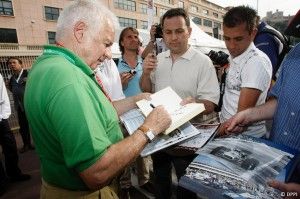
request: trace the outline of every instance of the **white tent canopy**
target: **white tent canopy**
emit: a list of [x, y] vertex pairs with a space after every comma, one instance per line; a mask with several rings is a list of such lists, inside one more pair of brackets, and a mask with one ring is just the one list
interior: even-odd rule
[[[208, 53], [211, 50], [220, 51], [227, 51], [226, 48], [224, 41], [215, 38], [209, 35], [202, 30], [191, 20], [190, 19], [192, 31], [191, 36], [189, 39], [189, 43], [190, 45], [204, 53]], [[120, 57], [121, 53], [119, 49], [119, 45], [118, 43], [120, 34], [122, 30], [123, 29], [117, 29], [115, 35], [115, 42], [112, 47], [112, 51], [113, 57]], [[148, 30], [142, 29], [138, 29], [140, 38], [142, 39], [143, 46], [147, 45], [150, 39], [150, 34]]]
[[193, 46], [195, 48], [199, 50], [204, 53], [208, 53], [211, 50], [220, 51], [227, 51], [224, 41], [217, 39], [209, 35], [202, 30], [191, 20], [191, 25], [192, 31], [191, 35], [189, 39], [189, 44]]

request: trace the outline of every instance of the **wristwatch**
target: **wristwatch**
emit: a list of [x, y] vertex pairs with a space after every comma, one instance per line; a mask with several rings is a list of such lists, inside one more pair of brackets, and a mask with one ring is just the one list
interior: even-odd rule
[[151, 129], [143, 125], [142, 125], [137, 129], [141, 131], [142, 131], [147, 138], [149, 143], [150, 142], [155, 138], [155, 135]]

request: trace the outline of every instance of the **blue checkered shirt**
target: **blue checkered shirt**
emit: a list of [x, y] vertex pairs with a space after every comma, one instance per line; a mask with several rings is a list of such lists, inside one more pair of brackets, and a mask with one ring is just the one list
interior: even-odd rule
[[273, 142], [286, 145], [292, 148], [300, 151], [300, 42], [290, 52], [287, 56], [283, 62], [281, 66], [281, 71], [278, 79], [276, 82], [275, 86], [271, 89], [270, 96], [275, 96], [277, 99], [277, 109], [274, 116], [273, 120], [273, 124], [270, 138]]

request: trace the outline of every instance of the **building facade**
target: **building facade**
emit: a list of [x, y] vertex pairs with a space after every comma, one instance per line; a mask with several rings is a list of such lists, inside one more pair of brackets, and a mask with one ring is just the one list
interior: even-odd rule
[[[17, 44], [23, 46], [30, 46], [36, 49], [41, 45], [48, 44], [53, 44], [55, 41], [55, 36], [56, 22], [60, 12], [71, 0], [33, 0], [29, 1], [19, 0], [0, 0], [0, 43]], [[183, 7], [189, 12], [194, 22], [200, 26], [203, 30], [212, 36], [214, 36], [214, 29], [216, 38], [222, 38], [222, 18], [226, 11], [223, 7], [217, 5], [205, 0], [155, 0], [154, 18], [154, 22], [159, 23], [159, 19], [168, 9], [176, 7]], [[122, 27], [130, 26], [141, 29], [147, 29], [147, 21], [148, 17], [147, 12], [147, 0], [103, 0], [104, 4], [113, 12], [116, 14]]]
[[[55, 33], [57, 20], [62, 9], [73, 0], [0, 0], [0, 72], [6, 81], [11, 73], [6, 63], [7, 58], [11, 56], [17, 56], [23, 60], [23, 64], [26, 68], [30, 68], [36, 57], [42, 53], [42, 46], [46, 44], [55, 44]], [[181, 7], [187, 10], [195, 23], [203, 30], [210, 35], [220, 39], [222, 38], [222, 19], [227, 10], [222, 7], [205, 0], [154, 0], [154, 22], [158, 23], [161, 16], [170, 8]], [[147, 10], [147, 0], [101, 0], [118, 18], [121, 27], [131, 26], [140, 29], [147, 29], [147, 21], [148, 17]], [[15, 114], [13, 107], [13, 103], [11, 103], [13, 111], [10, 121], [12, 127], [16, 127]]]

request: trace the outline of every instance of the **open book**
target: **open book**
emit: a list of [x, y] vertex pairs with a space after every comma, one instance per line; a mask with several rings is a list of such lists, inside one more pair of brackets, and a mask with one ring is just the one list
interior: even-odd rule
[[267, 180], [275, 178], [281, 181], [286, 180], [295, 165], [295, 159], [294, 157], [297, 152], [281, 145], [276, 144], [266, 140], [241, 135], [224, 138], [220, 138], [212, 140], [203, 147], [197, 151], [198, 155], [186, 169], [186, 174], [180, 178], [179, 185], [196, 193], [201, 197], [208, 198], [255, 198], [274, 199], [280, 198], [280, 191], [273, 189], [267, 185]]
[[205, 110], [205, 108], [203, 104], [199, 103], [190, 103], [183, 106], [181, 105], [180, 104], [182, 100], [172, 89], [171, 87], [167, 87], [167, 88], [161, 90], [151, 95], [151, 100], [141, 100], [136, 103], [137, 105], [145, 116], [147, 116], [153, 109], [153, 105], [154, 107], [156, 106], [163, 105], [164, 107], [168, 112], [171, 116], [172, 122], [170, 126], [170, 127], [163, 133], [168, 134], [174, 130], [190, 120]]
[[[202, 128], [198, 129], [189, 122], [187, 122], [172, 132], [167, 135], [163, 134], [158, 135], [151, 143], [147, 144], [143, 151], [141, 152], [141, 156], [144, 157], [163, 149], [176, 144], [181, 143], [180, 147], [193, 150], [202, 147], [215, 133], [217, 126], [209, 129], [204, 129]], [[120, 120], [124, 125], [129, 135], [133, 134], [136, 129], [144, 123], [145, 117], [139, 109], [133, 109], [120, 116]], [[183, 142], [188, 139], [193, 139], [187, 142]], [[194, 140], [193, 137], [196, 136]]]

